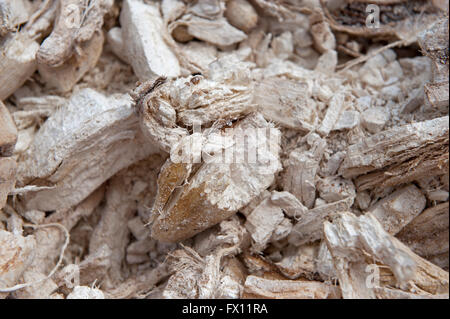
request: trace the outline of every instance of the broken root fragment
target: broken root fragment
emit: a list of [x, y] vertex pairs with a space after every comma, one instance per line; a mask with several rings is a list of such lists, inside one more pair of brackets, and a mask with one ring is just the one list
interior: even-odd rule
[[441, 0], [88, 0], [0, 0], [0, 298], [102, 299], [207, 298], [270, 298], [327, 299], [331, 298], [426, 299], [448, 298], [449, 240], [449, 114], [448, 3]]

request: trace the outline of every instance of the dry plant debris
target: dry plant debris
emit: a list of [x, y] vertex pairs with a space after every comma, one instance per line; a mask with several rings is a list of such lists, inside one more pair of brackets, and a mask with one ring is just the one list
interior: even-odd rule
[[342, 0], [0, 0], [0, 298], [102, 299], [107, 298], [293, 298], [304, 299], [379, 298], [449, 298], [449, 46], [448, 5], [445, 1], [407, 0]]

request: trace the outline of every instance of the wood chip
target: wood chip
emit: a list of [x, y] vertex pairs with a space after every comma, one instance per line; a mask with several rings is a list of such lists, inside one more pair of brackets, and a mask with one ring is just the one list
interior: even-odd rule
[[37, 66], [35, 57], [40, 45], [26, 34], [18, 32], [12, 35], [8, 35], [0, 49], [0, 56], [2, 57], [0, 61], [0, 100], [4, 100], [17, 90], [36, 70]]
[[[324, 222], [324, 228], [325, 240], [333, 258], [341, 289], [343, 298], [376, 298], [376, 292], [369, 276], [372, 272], [367, 266], [378, 267], [386, 266], [395, 277], [393, 284], [405, 291], [409, 285], [419, 295], [439, 294], [448, 293], [449, 277], [447, 272], [416, 255], [397, 239], [384, 231], [380, 223], [369, 213], [359, 217], [349, 213], [340, 213], [330, 222]], [[354, 253], [364, 250], [364, 254]]]
[[17, 134], [18, 134], [16, 126], [8, 110], [4, 104], [0, 100], [0, 156], [11, 156], [13, 152], [17, 139]]
[[[220, 163], [204, 163], [193, 173], [190, 167], [193, 164], [174, 163], [169, 160], [162, 168], [158, 181], [158, 194], [153, 207], [153, 213], [157, 218], [152, 227], [152, 237], [159, 240], [173, 242], [188, 238], [201, 231], [231, 216], [248, 203], [273, 182], [275, 173], [279, 171], [278, 148], [277, 140], [279, 132], [268, 124], [261, 115], [251, 115], [238, 122], [237, 127], [224, 135], [225, 139], [234, 139], [235, 134], [240, 134], [240, 129], [270, 129], [271, 139], [260, 138], [255, 146], [259, 157], [272, 162], [269, 168], [264, 164], [240, 162], [236, 164]], [[224, 144], [215, 150], [216, 158], [221, 161], [222, 150], [229, 149], [228, 143]], [[236, 149], [232, 154], [243, 154], [244, 145], [236, 140]], [[183, 139], [190, 144], [190, 136]], [[270, 143], [270, 148], [263, 147], [266, 143]], [[231, 176], [240, 177], [232, 180]], [[257, 136], [248, 136], [252, 139]]]
[[396, 237], [411, 248], [415, 253], [426, 259], [433, 261], [433, 256], [438, 256], [443, 255], [443, 258], [438, 259], [443, 261], [437, 265], [448, 270], [449, 233], [448, 226], [449, 203], [446, 202], [429, 208], [416, 217], [397, 234]]
[[0, 208], [4, 207], [6, 203], [8, 194], [13, 191], [15, 186], [16, 180], [16, 174], [17, 166], [16, 161], [12, 158], [6, 158], [0, 157]]
[[358, 190], [364, 190], [375, 187], [379, 188], [396, 185], [419, 179], [424, 176], [443, 174], [448, 171], [448, 116], [407, 125], [381, 132], [358, 143], [348, 147], [346, 157], [339, 171], [346, 178], [352, 178], [356, 177], [355, 184]]
[[180, 70], [178, 61], [174, 54], [165, 43], [161, 34], [163, 31], [163, 21], [159, 12], [159, 7], [155, 4], [144, 4], [135, 0], [125, 0], [122, 8], [120, 19], [122, 27], [122, 33], [124, 46], [125, 50], [126, 60], [130, 62], [136, 75], [143, 81], [147, 80], [155, 76], [177, 77], [180, 73]]
[[[143, 142], [143, 137], [139, 131], [138, 120], [133, 112], [131, 100], [127, 95], [108, 98], [92, 89], [85, 89], [74, 95], [68, 103], [57, 111], [45, 124], [41, 129], [30, 147], [24, 155], [18, 170], [19, 181], [23, 184], [32, 182], [36, 185], [56, 185], [54, 188], [35, 192], [25, 195], [27, 209], [35, 209], [49, 211], [57, 209], [69, 208], [79, 203], [111, 176], [121, 169], [146, 157], [157, 150], [153, 145]], [[73, 186], [84, 184], [83, 190], [73, 192]], [[51, 158], [38, 154], [52, 154]], [[98, 136], [103, 136], [99, 142]]]
[[409, 185], [399, 189], [390, 195], [377, 202], [374, 206], [368, 209], [371, 214], [377, 218], [387, 232], [393, 235], [397, 234], [400, 231], [414, 219], [418, 215], [422, 212], [426, 204], [426, 199], [422, 192], [414, 185]]
[[307, 131], [313, 130], [316, 124], [315, 121], [316, 115], [314, 111], [309, 105], [306, 93], [307, 87], [306, 82], [302, 87], [298, 82], [286, 80], [281, 81], [277, 78], [268, 78], [258, 84], [255, 88], [253, 103], [257, 105], [259, 110], [267, 120], [273, 121], [278, 124], [284, 127], [296, 130]]
[[266, 279], [254, 276], [248, 276], [245, 283], [243, 298], [279, 299], [340, 299], [340, 293], [338, 287], [318, 282], [283, 280], [274, 280]]
[[297, 217], [297, 222], [294, 226], [292, 231], [288, 239], [291, 244], [298, 246], [321, 239], [323, 235], [323, 231], [322, 227], [323, 223], [328, 217], [337, 212], [343, 212], [348, 211], [353, 202], [353, 198], [347, 198], [342, 200], [328, 204], [323, 205], [309, 210], [303, 215]]
[[[36, 247], [36, 242], [33, 236], [24, 237], [20, 235], [14, 235], [10, 232], [0, 230], [0, 289], [12, 287], [16, 284], [21, 277], [23, 273], [32, 262], [34, 257], [34, 251]], [[5, 298], [9, 293], [0, 293], [0, 299]]]

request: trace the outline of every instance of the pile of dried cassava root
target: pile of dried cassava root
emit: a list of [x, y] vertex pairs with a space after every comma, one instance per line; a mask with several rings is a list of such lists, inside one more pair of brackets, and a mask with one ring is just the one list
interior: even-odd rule
[[448, 1], [400, 0], [122, 0], [0, 0], [0, 298], [449, 298], [449, 56]]

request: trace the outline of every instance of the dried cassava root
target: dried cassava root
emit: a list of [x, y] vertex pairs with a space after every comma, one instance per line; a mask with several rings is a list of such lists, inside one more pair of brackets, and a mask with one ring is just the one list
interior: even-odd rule
[[436, 175], [446, 174], [449, 168], [448, 150], [449, 138], [448, 132], [449, 118], [448, 116], [401, 127], [392, 130], [379, 133], [357, 144], [350, 146], [347, 151], [347, 155], [340, 169], [340, 173], [346, 178], [358, 176], [355, 181], [356, 187], [361, 190], [365, 190], [369, 188], [392, 186], [416, 180], [429, 174]]
[[[157, 148], [151, 144], [143, 142], [138, 126], [138, 120], [131, 107], [131, 99], [127, 96], [116, 96], [108, 98], [101, 94], [90, 89], [85, 89], [76, 94], [47, 121], [35, 137], [27, 152], [23, 153], [22, 165], [18, 169], [19, 183], [23, 185], [30, 184], [41, 186], [50, 186], [51, 188], [25, 194], [26, 209], [36, 209], [45, 211], [69, 208], [79, 203], [106, 180], [121, 169], [150, 155]], [[84, 190], [73, 191], [72, 187], [82, 185]], [[36, 156], [39, 151], [46, 157]], [[106, 157], [105, 152], [110, 153]]]
[[[344, 298], [372, 298], [377, 297], [377, 291], [370, 288], [383, 289], [382, 282], [375, 283], [373, 287], [367, 287], [367, 278], [364, 274], [370, 264], [376, 267], [388, 266], [388, 273], [390, 273], [385, 284], [394, 286], [406, 291], [421, 295], [430, 296], [448, 293], [449, 278], [447, 272], [416, 255], [412, 251], [399, 241], [385, 232], [381, 225], [370, 212], [358, 218], [350, 213], [342, 213], [331, 222], [324, 222], [324, 228], [325, 240], [332, 256], [339, 280], [342, 285], [341, 289]], [[364, 250], [365, 254], [357, 254], [359, 250]]]
[[308, 0], [273, 1], [263, 0], [0, 0], [0, 298], [102, 299], [107, 298], [202, 298], [345, 299], [349, 298], [398, 299], [402, 298], [435, 299], [449, 297], [449, 193], [448, 6], [444, 1], [364, 0], [342, 1]]
[[[156, 219], [152, 227], [152, 236], [157, 239], [167, 241], [177, 241], [191, 237], [195, 234], [229, 217], [246, 205], [261, 192], [273, 183], [274, 176], [279, 170], [281, 165], [278, 160], [279, 145], [276, 143], [279, 139], [279, 131], [268, 125], [261, 115], [249, 115], [234, 126], [232, 134], [210, 131], [204, 139], [199, 142], [216, 157], [217, 161], [213, 159], [194, 168], [192, 164], [174, 163], [169, 159], [162, 168], [158, 180], [158, 192], [152, 212]], [[258, 129], [262, 130], [265, 134], [268, 128], [270, 137], [260, 136], [259, 140], [255, 140], [256, 136], [248, 136], [250, 144], [257, 144], [256, 155], [264, 160], [260, 163], [223, 163], [222, 156], [226, 157], [228, 153], [243, 154], [247, 151], [237, 139], [248, 130], [256, 131]], [[182, 150], [183, 144], [191, 142], [189, 137], [184, 137], [176, 147], [176, 150]], [[216, 143], [220, 138], [225, 142], [221, 145]], [[228, 148], [234, 148], [231, 153]]]
[[17, 141], [17, 134], [18, 134], [16, 126], [6, 106], [0, 101], [0, 209], [5, 206], [8, 194], [15, 188], [17, 165], [15, 159], [10, 156], [13, 154], [14, 147]]

